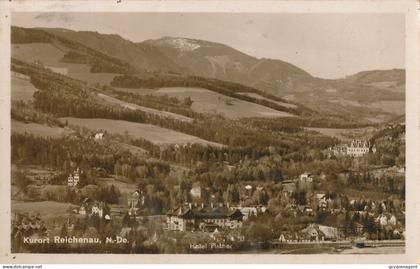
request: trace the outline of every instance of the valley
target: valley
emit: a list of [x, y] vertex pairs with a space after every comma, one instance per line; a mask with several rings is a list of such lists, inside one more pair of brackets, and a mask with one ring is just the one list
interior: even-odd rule
[[[11, 170], [12, 247], [15, 252], [100, 253], [239, 253], [248, 252], [293, 253], [297, 250], [273, 250], [279, 246], [319, 246], [302, 252], [337, 252], [334, 246], [354, 241], [373, 242], [386, 239], [399, 245], [405, 237], [405, 70], [382, 70], [364, 71], [341, 79], [331, 80], [316, 78], [301, 68], [280, 60], [253, 57], [223, 44], [209, 41], [177, 37], [165, 37], [136, 43], [113, 34], [55, 28], [32, 28], [12, 27], [11, 80]], [[76, 244], [33, 246], [22, 243], [23, 236], [38, 238], [47, 236], [92, 237], [104, 242], [107, 237], [121, 236], [131, 243], [126, 245], [98, 244], [91, 246]], [[207, 252], [193, 246], [218, 244], [222, 247]], [[341, 250], [345, 253], [363, 252], [351, 249]]]

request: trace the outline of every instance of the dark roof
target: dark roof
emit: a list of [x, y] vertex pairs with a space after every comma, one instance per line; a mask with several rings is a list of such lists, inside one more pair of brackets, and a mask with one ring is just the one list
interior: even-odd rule
[[181, 206], [171, 210], [167, 212], [167, 215], [172, 216], [176, 216], [184, 218], [194, 218], [215, 219], [230, 218], [237, 219], [237, 218], [241, 219], [244, 215], [238, 209], [234, 210], [230, 210], [229, 208], [225, 207], [196, 207], [191, 208], [188, 206]]

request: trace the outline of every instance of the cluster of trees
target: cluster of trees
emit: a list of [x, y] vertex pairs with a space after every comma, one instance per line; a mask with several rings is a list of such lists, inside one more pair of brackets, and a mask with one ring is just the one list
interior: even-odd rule
[[170, 145], [162, 148], [158, 151], [154, 151], [154, 156], [167, 161], [179, 163], [189, 166], [196, 166], [197, 163], [211, 164], [224, 162], [235, 163], [245, 159], [251, 159], [256, 160], [264, 156], [269, 155], [269, 151], [264, 147], [220, 147], [197, 144], [187, 144], [185, 145]]
[[25, 164], [30, 164], [44, 166], [55, 168], [68, 172], [73, 172], [68, 165], [69, 161], [80, 164], [82, 169], [100, 167], [109, 172], [112, 172], [116, 161], [120, 158], [122, 153], [117, 151], [106, 145], [101, 144], [90, 138], [83, 138], [61, 137], [56, 138], [48, 137], [40, 137], [25, 133], [24, 134], [12, 133], [11, 138], [11, 157], [12, 163]]
[[131, 158], [122, 158], [117, 161], [114, 166], [114, 174], [125, 178], [129, 179], [134, 182], [137, 178], [162, 178], [166, 176], [170, 173], [170, 166], [165, 163], [156, 161], [152, 162], [147, 162], [134, 156], [129, 157]]
[[301, 123], [299, 118], [293, 117], [285, 117], [280, 120], [271, 118], [245, 118], [240, 120], [246, 125], [264, 131], [276, 132], [297, 133], [305, 131]]
[[385, 175], [379, 177], [373, 176], [369, 173], [356, 173], [350, 172], [347, 178], [347, 185], [352, 188], [359, 190], [365, 190], [363, 191], [372, 190], [379, 191], [385, 193], [396, 194], [403, 198], [405, 194], [405, 187], [404, 189], [405, 183], [404, 176], [393, 176], [389, 175], [385, 176]]
[[63, 62], [68, 63], [72, 63], [85, 64], [89, 63], [89, 57], [85, 54], [79, 52], [77, 51], [71, 50], [65, 54], [61, 60]]
[[369, 159], [370, 163], [379, 165], [392, 166], [396, 165], [400, 167], [405, 167], [405, 125], [397, 125], [390, 128], [383, 129], [376, 133], [374, 135], [371, 140], [376, 147], [376, 154], [372, 154]]
[[113, 106], [99, 103], [87, 96], [84, 98], [77, 96], [72, 96], [66, 93], [62, 93], [58, 91], [54, 91], [52, 87], [51, 90], [45, 91], [39, 91], [34, 94], [35, 99], [34, 104], [35, 108], [45, 113], [49, 113], [54, 115], [57, 117], [63, 117], [70, 116], [82, 118], [101, 118], [123, 120], [135, 122], [145, 122], [149, 115], [139, 110], [132, 110], [123, 108], [118, 106]]
[[97, 170], [101, 169], [107, 173], [114, 173], [117, 175], [132, 179], [144, 177], [148, 177], [153, 178], [168, 175], [170, 171], [170, 166], [165, 163], [157, 161], [147, 161], [126, 151], [121, 150], [106, 144], [98, 142], [93, 139], [80, 137], [76, 138], [72, 137], [57, 137], [59, 138], [45, 137], [47, 138], [26, 134], [12, 133], [11, 138], [12, 158], [12, 163], [27, 165], [38, 165], [53, 168], [64, 171], [63, 176], [73, 172], [75, 163], [76, 164], [90, 176], [97, 174]]
[[29, 30], [24, 28], [13, 26], [12, 25], [11, 32], [11, 43], [14, 44], [38, 43], [48, 43], [52, 41], [51, 35], [44, 31], [39, 29], [33, 29]]
[[27, 123], [28, 122], [32, 122], [36, 123], [63, 127], [63, 125], [58, 119], [51, 115], [40, 111], [35, 110], [32, 105], [26, 102], [22, 101], [12, 101], [11, 110], [11, 119]]

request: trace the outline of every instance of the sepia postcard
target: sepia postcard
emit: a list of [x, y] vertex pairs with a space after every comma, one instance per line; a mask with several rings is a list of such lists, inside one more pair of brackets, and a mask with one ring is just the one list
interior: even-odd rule
[[39, 262], [98, 263], [303, 263], [415, 263], [420, 261], [419, 148], [419, 34], [415, 1], [91, 1], [10, 1], [1, 3], [0, 15], [1, 69], [1, 149], [0, 213], [1, 223], [0, 261], [8, 263]]

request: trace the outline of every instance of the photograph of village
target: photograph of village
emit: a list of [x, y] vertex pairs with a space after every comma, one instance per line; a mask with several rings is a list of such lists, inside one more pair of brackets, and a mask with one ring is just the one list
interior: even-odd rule
[[66, 13], [16, 12], [12, 14], [11, 39], [11, 253], [213, 254], [401, 254], [405, 252], [405, 39], [405, 19], [403, 14], [155, 13]]

